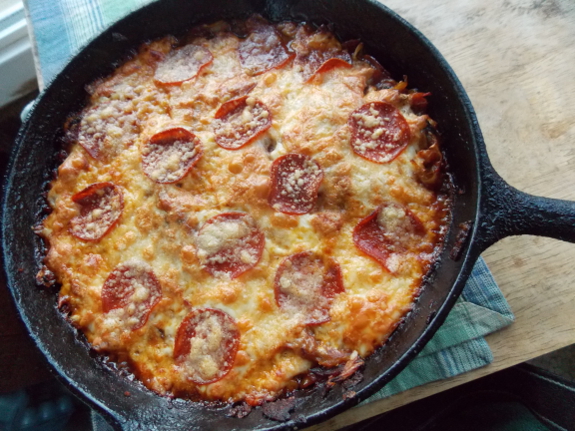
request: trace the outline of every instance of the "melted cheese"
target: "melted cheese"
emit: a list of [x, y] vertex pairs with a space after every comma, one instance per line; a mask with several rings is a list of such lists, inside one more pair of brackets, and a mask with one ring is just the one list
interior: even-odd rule
[[[355, 59], [351, 68], [340, 67], [317, 75], [309, 84], [293, 62], [253, 77], [242, 69], [238, 55], [239, 39], [230, 32], [223, 32], [210, 39], [196, 38], [193, 43], [210, 51], [214, 58], [195, 78], [178, 85], [158, 87], [153, 78], [159, 60], [151, 51], [169, 54], [174, 39], [167, 38], [143, 47], [138, 55], [105, 80], [95, 84], [89, 106], [83, 112], [79, 137], [52, 185], [48, 198], [53, 210], [44, 222], [43, 235], [51, 245], [45, 261], [61, 283], [60, 297], [70, 305], [72, 322], [97, 350], [128, 357], [137, 377], [156, 393], [212, 400], [246, 400], [256, 404], [297, 386], [295, 378], [317, 364], [308, 357], [304, 358], [297, 347], [311, 331], [320, 351], [339, 350], [343, 362], [358, 354], [365, 358], [383, 343], [408, 311], [442, 241], [448, 219], [447, 200], [416, 181], [414, 157], [422, 145], [422, 132], [428, 118], [412, 113], [405, 94], [393, 89], [379, 90], [366, 84], [374, 71], [367, 63]], [[210, 307], [224, 311], [236, 321], [240, 335], [238, 352], [230, 372], [218, 381], [206, 384], [193, 383], [172, 356], [178, 327], [194, 307]], [[329, 322], [306, 328], [300, 317], [277, 305], [274, 293], [274, 276], [284, 258], [305, 250], [331, 257], [341, 268], [345, 291], [333, 297]], [[393, 275], [355, 247], [351, 234], [358, 222], [387, 201], [408, 207], [425, 225], [426, 234], [408, 257], [398, 256]], [[401, 111], [410, 127], [411, 139], [407, 148], [389, 164], [377, 164], [357, 156], [350, 147], [349, 115], [371, 101], [385, 101]], [[162, 287], [162, 297], [143, 327], [134, 331], [127, 330], [133, 322], [120, 316], [122, 311], [103, 313], [101, 295], [103, 283], [116, 266], [133, 258], [142, 260], [153, 269]], [[298, 216], [279, 213], [269, 206], [270, 170], [273, 160], [290, 153], [306, 154], [318, 163], [324, 173], [317, 204], [310, 213]], [[141, 147], [152, 135], [171, 127], [183, 127], [195, 134], [202, 144], [203, 157], [177, 184], [158, 184], [143, 173]], [[80, 241], [70, 233], [70, 221], [78, 211], [70, 196], [95, 182], [112, 182], [123, 190], [124, 206], [120, 220], [100, 241]], [[213, 276], [203, 268], [206, 259], [229, 244], [242, 240], [245, 226], [235, 223], [214, 224], [200, 230], [210, 218], [226, 212], [248, 213], [266, 239], [258, 265], [236, 278]], [[271, 113], [272, 125], [264, 134], [241, 149], [230, 151], [216, 144], [215, 133], [230, 126], [214, 118], [217, 109], [239, 88], [248, 88], [255, 83], [240, 117], [255, 127], [267, 118], [267, 110], [254, 109], [260, 101]], [[219, 359], [192, 353], [187, 359], [203, 380], [215, 375]], [[191, 339], [192, 352], [208, 351], [218, 342], [217, 325], [205, 322], [207, 337]], [[100, 158], [91, 157], [82, 146], [89, 135], [102, 144]], [[373, 141], [384, 132], [374, 114], [361, 117], [365, 126], [374, 122]], [[279, 280], [283, 288], [305, 296], [299, 289], [297, 276]], [[401, 215], [383, 214], [382, 224], [401, 224]], [[168, 159], [152, 177], [163, 175], [178, 164]], [[335, 38], [329, 38], [330, 49], [341, 49]], [[251, 263], [254, 255], [246, 251], [241, 258]], [[134, 296], [144, 301], [144, 293], [136, 289]], [[288, 180], [296, 185], [296, 174]]]

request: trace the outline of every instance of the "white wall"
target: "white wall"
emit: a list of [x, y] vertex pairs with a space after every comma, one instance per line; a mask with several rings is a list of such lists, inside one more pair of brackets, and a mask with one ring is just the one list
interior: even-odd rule
[[0, 107], [37, 88], [35, 69], [23, 6], [20, 0], [0, 0]]

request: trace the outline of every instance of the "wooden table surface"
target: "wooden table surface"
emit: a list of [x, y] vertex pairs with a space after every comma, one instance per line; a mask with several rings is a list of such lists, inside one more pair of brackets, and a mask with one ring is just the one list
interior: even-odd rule
[[[409, 0], [387, 0], [383, 2], [422, 31], [443, 54], [463, 83], [475, 108], [494, 167], [511, 185], [529, 193], [557, 198], [575, 200], [575, 51], [575, 3], [571, 0]], [[352, 409], [314, 428], [318, 430], [336, 429], [557, 349], [575, 343], [575, 245], [538, 237], [523, 236], [504, 239], [485, 252], [484, 257], [515, 314], [516, 322], [510, 327], [486, 337], [494, 355], [494, 362], [489, 366], [449, 379], [429, 384], [368, 405]], [[24, 336], [17, 329], [14, 339]]]
[[[385, 4], [422, 31], [441, 52], [453, 68], [463, 84], [475, 108], [492, 163], [501, 176], [512, 185], [528, 193], [562, 199], [575, 200], [575, 3], [571, 0], [384, 0]], [[516, 316], [516, 323], [487, 337], [495, 359], [491, 365], [453, 378], [428, 384], [364, 406], [357, 407], [311, 429], [316, 430], [333, 430], [356, 422], [569, 345], [575, 343], [575, 245], [541, 237], [523, 236], [504, 239], [487, 250], [483, 256]]]

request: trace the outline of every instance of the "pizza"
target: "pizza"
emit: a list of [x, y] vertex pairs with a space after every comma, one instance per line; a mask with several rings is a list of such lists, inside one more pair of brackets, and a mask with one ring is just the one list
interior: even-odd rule
[[72, 113], [64, 126], [66, 157], [58, 168], [47, 198], [51, 211], [36, 230], [48, 246], [40, 279], [51, 273], [60, 287], [58, 304], [73, 326], [84, 334], [91, 348], [127, 371], [158, 395], [194, 400], [236, 402], [256, 406], [318, 383], [332, 386], [360, 372], [365, 359], [384, 343], [410, 310], [438, 258], [450, 221], [450, 186], [433, 121], [426, 113], [428, 94], [407, 88], [407, 80], [397, 81], [356, 41], [340, 42], [328, 28], [290, 22], [273, 24], [256, 15], [242, 22], [222, 22], [196, 27], [180, 40], [170, 36], [147, 43], [112, 74], [88, 86], [88, 101], [80, 113]]

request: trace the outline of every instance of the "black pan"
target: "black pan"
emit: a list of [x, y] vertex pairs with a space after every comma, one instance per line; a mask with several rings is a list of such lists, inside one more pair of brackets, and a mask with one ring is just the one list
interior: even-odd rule
[[[490, 245], [505, 236], [521, 234], [545, 235], [575, 243], [575, 203], [529, 196], [507, 185], [491, 168], [473, 109], [464, 90], [448, 64], [428, 40], [409, 24], [379, 3], [369, 0], [187, 0], [167, 0], [147, 6], [115, 24], [95, 39], [74, 58], [42, 94], [21, 130], [12, 158], [4, 201], [3, 230], [4, 259], [8, 284], [22, 318], [32, 337], [53, 368], [76, 394], [101, 413], [119, 430], [260, 429], [304, 427], [324, 420], [356, 404], [384, 386], [420, 351], [442, 323], [461, 291], [480, 253]], [[61, 128], [69, 114], [80, 109], [86, 100], [84, 85], [110, 72], [135, 48], [145, 41], [168, 34], [178, 34], [196, 23], [249, 16], [257, 11], [272, 21], [291, 20], [333, 24], [336, 32], [343, 40], [361, 38], [375, 57], [397, 77], [408, 75], [411, 86], [431, 93], [429, 114], [439, 122], [445, 156], [458, 191], [454, 197], [453, 221], [440, 262], [421, 294], [414, 309], [386, 344], [367, 360], [363, 380], [353, 388], [357, 395], [343, 400], [345, 388], [338, 386], [327, 392], [321, 387], [297, 393], [297, 405], [289, 421], [281, 423], [267, 419], [259, 408], [243, 419], [226, 417], [229, 407], [214, 408], [179, 400], [170, 401], [117, 374], [101, 363], [57, 310], [54, 293], [38, 289], [35, 284], [39, 240], [30, 229], [36, 220], [46, 175], [51, 169], [51, 157], [57, 150]]]

